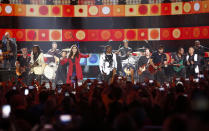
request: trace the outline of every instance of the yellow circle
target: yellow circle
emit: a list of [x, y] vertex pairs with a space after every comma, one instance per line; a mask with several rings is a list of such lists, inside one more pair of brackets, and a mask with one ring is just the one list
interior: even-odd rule
[[89, 13], [92, 15], [96, 15], [98, 12], [98, 8], [95, 6], [91, 6], [89, 9]]
[[83, 40], [85, 37], [85, 32], [80, 30], [81, 31], [77, 31], [76, 36], [77, 39], [79, 40]]
[[18, 12], [22, 12], [22, 8], [19, 7], [18, 10]]
[[181, 33], [179, 29], [174, 29], [172, 33], [174, 38], [176, 38], [176, 39], [180, 37]]
[[141, 36], [144, 37], [145, 35], [144, 31], [143, 33], [142, 31]]
[[117, 13], [120, 13], [121, 11], [120, 7], [119, 9], [118, 7], [116, 10]]
[[206, 2], [204, 5], [205, 10], [206, 9], [208, 8], [208, 4]]
[[69, 9], [66, 10], [69, 14], [71, 10]]
[[185, 3], [183, 9], [184, 7], [184, 11], [188, 13], [189, 11], [190, 13], [191, 7], [190, 3]]

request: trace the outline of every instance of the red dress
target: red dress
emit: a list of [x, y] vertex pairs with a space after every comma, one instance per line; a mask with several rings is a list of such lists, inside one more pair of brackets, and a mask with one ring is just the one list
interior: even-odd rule
[[[82, 69], [80, 63], [80, 59], [83, 58], [87, 58], [90, 56], [88, 55], [79, 54], [79, 57], [75, 57], [75, 61], [76, 71], [76, 75], [78, 80], [82, 80], [83, 78]], [[72, 75], [73, 71], [73, 64], [71, 59], [70, 58], [66, 58], [60, 61], [61, 65], [63, 65], [68, 62], [69, 62], [69, 65], [68, 70], [66, 83], [71, 83], [71, 79], [70, 79]]]

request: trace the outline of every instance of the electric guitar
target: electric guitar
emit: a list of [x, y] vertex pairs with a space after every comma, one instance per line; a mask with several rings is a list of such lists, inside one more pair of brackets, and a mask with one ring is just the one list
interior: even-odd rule
[[159, 64], [153, 64], [158, 67], [156, 68], [155, 68], [150, 64], [148, 68], [149, 72], [152, 74], [154, 74], [158, 72], [159, 71], [161, 71], [163, 66], [165, 66], [165, 64], [157, 63]]
[[146, 72], [146, 70], [149, 65], [150, 64], [146, 64], [142, 65], [141, 67], [139, 67], [138, 71], [138, 75], [141, 75], [145, 70]]
[[174, 71], [178, 72], [182, 70], [184, 68], [183, 61], [182, 59], [179, 63], [175, 64], [172, 65], [174, 65], [173, 70], [174, 68]]

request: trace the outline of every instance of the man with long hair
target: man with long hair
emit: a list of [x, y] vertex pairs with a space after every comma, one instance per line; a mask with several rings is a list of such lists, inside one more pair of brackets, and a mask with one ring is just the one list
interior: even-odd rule
[[79, 80], [83, 80], [82, 67], [81, 69], [80, 60], [82, 58], [87, 58], [91, 56], [92, 55], [85, 55], [81, 53], [80, 52], [77, 46], [76, 45], [72, 45], [71, 48], [70, 53], [68, 57], [69, 58], [65, 58], [61, 60], [60, 61], [61, 65], [63, 65], [67, 63], [68, 61], [69, 65], [68, 70], [66, 83], [69, 83], [74, 82], [75, 78], [75, 77]]

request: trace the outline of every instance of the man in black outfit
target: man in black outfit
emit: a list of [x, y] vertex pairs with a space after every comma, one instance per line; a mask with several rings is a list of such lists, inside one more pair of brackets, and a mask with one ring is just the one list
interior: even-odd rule
[[60, 56], [60, 51], [61, 50], [57, 49], [57, 44], [58, 43], [54, 42], [52, 44], [52, 49], [51, 49], [46, 53], [53, 56], [52, 58], [48, 58], [48, 63], [53, 62], [55, 62], [57, 64], [58, 63], [58, 59]]
[[154, 75], [154, 79], [162, 84], [166, 79], [164, 70], [164, 66], [165, 68], [167, 64], [167, 58], [165, 54], [163, 53], [164, 51], [164, 47], [162, 46], [161, 45], [158, 49], [158, 51], [153, 53], [151, 57], [150, 63], [152, 67], [153, 65], [154, 70], [158, 70]]
[[139, 82], [144, 82], [145, 79], [153, 80], [154, 79], [153, 74], [150, 73], [148, 69], [149, 64], [150, 60], [150, 52], [148, 48], [145, 50], [145, 56], [141, 56], [138, 62], [138, 65], [139, 69], [138, 67], [139, 77]]
[[22, 55], [17, 57], [16, 66], [16, 67], [19, 71], [21, 74], [20, 73], [18, 77], [22, 79], [22, 80], [27, 86], [29, 83], [28, 84], [29, 80], [28, 82], [29, 78], [28, 80], [29, 76], [30, 67], [29, 69], [30, 57], [29, 58], [28, 53], [27, 48], [22, 48], [21, 51], [22, 51]]

